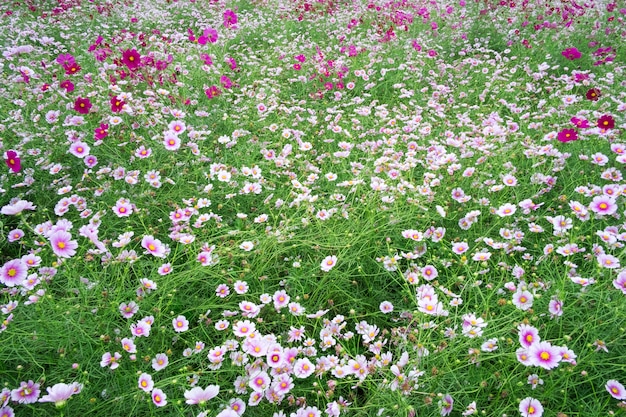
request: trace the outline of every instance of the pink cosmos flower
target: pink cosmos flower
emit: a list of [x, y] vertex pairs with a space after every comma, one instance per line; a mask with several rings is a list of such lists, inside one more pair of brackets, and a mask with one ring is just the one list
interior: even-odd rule
[[438, 272], [436, 268], [431, 265], [427, 265], [422, 268], [421, 269], [421, 273], [424, 278], [428, 281], [430, 281], [434, 279], [438, 276]]
[[123, 338], [121, 341], [122, 346], [125, 351], [129, 353], [137, 353], [136, 346], [133, 339], [129, 338]]
[[231, 408], [228, 408], [223, 410], [214, 417], [238, 417], [241, 415]]
[[540, 338], [538, 334], [538, 329], [532, 326], [525, 324], [520, 324], [518, 327], [518, 333], [519, 341], [522, 346], [527, 348], [531, 346], [531, 345], [535, 343], [540, 342]]
[[322, 271], [327, 272], [331, 270], [336, 264], [337, 262], [337, 257], [334, 255], [330, 255], [332, 256], [328, 256], [323, 259], [320, 265]]
[[75, 382], [70, 384], [58, 383], [51, 387], [46, 388], [48, 394], [41, 397], [37, 402], [54, 402], [57, 408], [62, 407], [66, 402], [72, 395], [80, 393], [82, 389], [82, 384]]
[[621, 271], [618, 275], [614, 281], [613, 279], [613, 286], [617, 289], [622, 291], [625, 296], [626, 294], [626, 271]]
[[563, 313], [562, 306], [563, 308], [563, 302], [557, 298], [553, 298], [549, 303], [548, 310], [552, 318], [561, 316]]
[[142, 390], [146, 392], [149, 392], [153, 390], [154, 384], [153, 380], [150, 374], [144, 373], [142, 373], [139, 378], [138, 381], [138, 387]]
[[158, 407], [162, 407], [166, 405], [167, 403], [167, 397], [165, 393], [160, 389], [156, 388], [154, 388], [151, 395], [153, 403]]
[[605, 387], [606, 389], [612, 397], [618, 400], [626, 400], [626, 390], [624, 386], [619, 381], [615, 380], [607, 380]]
[[163, 258], [169, 253], [169, 248], [165, 245], [158, 239], [155, 238], [151, 235], [147, 235], [143, 237], [141, 245], [145, 250], [146, 248], [146, 253], [151, 254], [156, 257]]
[[602, 215], [610, 215], [614, 214], [617, 210], [617, 205], [614, 198], [607, 196], [603, 195], [599, 195], [594, 197], [589, 206], [589, 210], [590, 210], [597, 214]]
[[290, 301], [290, 297], [286, 292], [285, 290], [280, 290], [275, 292], [272, 298], [275, 309], [278, 311], [282, 308], [288, 305], [289, 301]]
[[[35, 383], [31, 380], [27, 381], [29, 382], [23, 381], [21, 382], [19, 387], [11, 391], [11, 399], [15, 402], [22, 404], [28, 404], [37, 402], [37, 400], [40, 394], [40, 384]], [[0, 417], [3, 415], [0, 413]]]
[[186, 399], [186, 404], [199, 404], [201, 405], [215, 397], [219, 394], [220, 387], [217, 385], [209, 385], [204, 389], [197, 387], [192, 388], [191, 390], [185, 391], [184, 395]]
[[13, 200], [8, 204], [4, 206], [0, 209], [0, 213], [6, 215], [16, 215], [20, 213], [25, 210], [35, 210], [37, 207], [30, 202], [25, 200], [17, 199], [18, 200]]
[[269, 388], [271, 380], [267, 372], [261, 371], [250, 377], [250, 379], [248, 383], [249, 387], [258, 392], [264, 392]]
[[520, 402], [519, 406], [519, 410], [522, 417], [541, 417], [543, 413], [543, 407], [539, 401], [531, 397], [526, 397]]
[[533, 303], [534, 297], [529, 291], [518, 289], [513, 295], [512, 303], [519, 309], [525, 311], [531, 308]]
[[179, 332], [183, 332], [188, 330], [189, 328], [189, 322], [184, 315], [179, 315], [179, 316], [172, 320], [173, 328], [174, 326], [174, 331]]
[[124, 198], [121, 198], [117, 200], [116, 205], [112, 207], [113, 212], [118, 216], [116, 217], [129, 217], [133, 212], [133, 206], [130, 202], [130, 201]]
[[293, 373], [296, 378], [304, 379], [311, 375], [315, 370], [315, 366], [309, 359], [305, 358], [301, 358], [296, 360], [293, 366]]
[[392, 312], [393, 312], [394, 308], [393, 304], [391, 302], [387, 301], [384, 301], [380, 303], [379, 307], [380, 311], [384, 314], [388, 314]]
[[441, 408], [440, 413], [442, 416], [446, 416], [450, 414], [452, 412], [453, 408], [454, 401], [452, 397], [448, 394], [446, 394], [442, 399], [440, 404]]
[[174, 151], [179, 149], [181, 145], [181, 140], [178, 136], [178, 135], [173, 132], [169, 131], [167, 131], [164, 135], [163, 143], [166, 149], [170, 151]]
[[116, 352], [113, 354], [109, 353], [111, 352], [107, 352], [102, 355], [102, 358], [100, 364], [101, 367], [110, 367], [111, 371], [119, 367], [119, 360], [122, 357], [120, 353]]
[[207, 98], [211, 99], [217, 97], [222, 93], [220, 89], [217, 86], [213, 85], [212, 85], [205, 90], [205, 95], [206, 93]]
[[147, 323], [143, 320], [142, 320], [137, 323], [134, 323], [130, 325], [131, 334], [136, 337], [148, 337], [150, 333], [151, 327], [151, 325]]
[[64, 230], [58, 230], [50, 235], [49, 238], [53, 251], [56, 256], [64, 258], [69, 258], [75, 255], [78, 244], [76, 240], [71, 240], [71, 234]]
[[20, 286], [27, 277], [28, 273], [28, 266], [20, 259], [16, 259], [6, 262], [0, 269], [0, 283], [8, 287]]
[[8, 150], [5, 154], [5, 161], [8, 167], [15, 173], [17, 173], [21, 171], [21, 160], [17, 152], [13, 150]]
[[553, 346], [548, 342], [537, 342], [528, 347], [528, 352], [531, 362], [534, 366], [539, 366], [545, 369], [551, 369], [557, 367], [562, 358], [561, 354], [558, 347]]
[[155, 371], [159, 371], [165, 368], [169, 364], [169, 360], [168, 356], [164, 353], [159, 353], [157, 354], [156, 354], [152, 361], [152, 367]]
[[516, 206], [514, 205], [509, 203], [505, 203], [505, 204], [499, 207], [494, 213], [500, 217], [504, 217], [513, 215], [516, 211]]
[[134, 70], [138, 68], [141, 62], [141, 57], [136, 49], [129, 49], [122, 52], [122, 62], [127, 66], [130, 71]]
[[121, 303], [119, 307], [120, 312], [124, 318], [132, 318], [133, 315], [137, 313], [139, 307], [136, 302], [132, 301], [131, 300], [128, 304], [126, 303]]

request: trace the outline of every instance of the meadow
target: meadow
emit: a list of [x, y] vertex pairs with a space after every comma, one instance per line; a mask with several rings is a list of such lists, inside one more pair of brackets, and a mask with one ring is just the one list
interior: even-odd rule
[[626, 181], [626, 6], [617, 1], [445, 0], [18, 0], [0, 5], [0, 305], [0, 416], [191, 416], [195, 417], [478, 416], [569, 417], [626, 416]]

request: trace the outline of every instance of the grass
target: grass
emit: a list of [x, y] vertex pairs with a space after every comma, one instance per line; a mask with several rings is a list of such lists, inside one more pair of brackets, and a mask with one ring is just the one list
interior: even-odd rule
[[[623, 11], [603, 4], [578, 10], [572, 23], [540, 5], [385, 3], [246, 1], [223, 3], [152, 0], [148, 2], [66, 3], [64, 7], [35, 2], [2, 6], [4, 56], [0, 61], [0, 147], [8, 163], [0, 178], [0, 302], [2, 317], [0, 352], [1, 415], [267, 416], [387, 416], [488, 415], [624, 416], [626, 358], [623, 247], [624, 104]], [[519, 359], [521, 325], [530, 326], [558, 360], [549, 367]], [[217, 41], [203, 45], [189, 40], [188, 28], [198, 37], [209, 27], [217, 29]], [[70, 53], [82, 69], [70, 76], [56, 59]], [[77, 252], [66, 254], [53, 242], [65, 229]], [[163, 139], [182, 121], [179, 147], [169, 150]], [[134, 70], [123, 59], [124, 51], [136, 50], [143, 62]], [[194, 397], [193, 387], [220, 386], [216, 396]], [[84, 115], [75, 110], [77, 97], [88, 98], [94, 107]], [[266, 350], [292, 358], [273, 369]], [[140, 389], [138, 380], [149, 373], [155, 384], [151, 394]], [[566, 129], [576, 129], [577, 140], [562, 143], [556, 137]], [[69, 147], [77, 142], [98, 160], [90, 162]], [[226, 9], [237, 13], [236, 28], [222, 24]], [[73, 382], [74, 391], [52, 398], [43, 396]], [[602, 116], [612, 116], [614, 127], [602, 131], [596, 125]], [[579, 49], [581, 58], [570, 61], [560, 52], [569, 47]], [[18, 200], [30, 201], [37, 208], [11, 211]], [[158, 371], [152, 360], [164, 353], [170, 363]], [[127, 103], [121, 113], [111, 109], [112, 96]], [[596, 202], [601, 196], [614, 211], [604, 215]], [[94, 131], [108, 123], [108, 136], [96, 141]], [[132, 334], [134, 326], [149, 326], [149, 337]], [[184, 315], [189, 328], [178, 332], [173, 323]], [[241, 326], [255, 326], [252, 338], [238, 333]], [[587, 119], [590, 128], [575, 128], [573, 118]], [[592, 87], [601, 91], [597, 101], [585, 98]], [[131, 304], [137, 309], [129, 318], [120, 310]], [[531, 398], [536, 412], [519, 410]], [[258, 377], [268, 379], [262, 388], [251, 387]], [[220, 90], [212, 99], [205, 93], [211, 85]], [[8, 161], [16, 150], [22, 167]], [[571, 4], [552, 5], [572, 14]], [[118, 352], [120, 359], [112, 363], [105, 358]], [[71, 79], [73, 92], [59, 85]], [[123, 350], [130, 339], [137, 349]]]

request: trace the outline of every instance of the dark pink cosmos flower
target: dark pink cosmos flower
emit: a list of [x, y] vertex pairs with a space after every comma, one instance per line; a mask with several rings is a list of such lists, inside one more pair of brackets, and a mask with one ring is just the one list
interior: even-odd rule
[[74, 110], [75, 110], [79, 113], [84, 114], [88, 114], [92, 106], [92, 104], [89, 99], [90, 98], [86, 98], [78, 97], [75, 101], [74, 106]]
[[200, 55], [200, 58], [203, 60], [205, 65], [209, 66], [213, 65], [213, 62], [211, 56], [205, 53], [204, 53]]
[[581, 54], [578, 50], [578, 49], [574, 47], [572, 48], [568, 48], [562, 51], [562, 54], [566, 59], [571, 60], [575, 60], [581, 58]]
[[72, 64], [64, 65], [64, 67], [66, 75], [72, 75], [78, 73], [81, 69], [80, 65], [78, 63], [74, 62], [70, 63]]
[[102, 123], [99, 127], [94, 130], [94, 139], [97, 140], [101, 140], [108, 136], [108, 131], [109, 125], [107, 124]]
[[612, 116], [610, 115], [603, 115], [598, 119], [597, 123], [597, 127], [598, 127], [602, 129], [613, 129], [615, 126], [615, 122]]
[[126, 103], [122, 100], [121, 100], [114, 96], [115, 97], [112, 97], [110, 101], [111, 107], [112, 112], [117, 113], [117, 112], [121, 112], [123, 108]]
[[5, 157], [5, 161], [9, 168], [15, 173], [17, 173], [21, 171], [21, 161], [19, 157], [17, 152], [13, 150], [10, 150], [6, 152]]
[[593, 101], [597, 101], [601, 95], [601, 91], [597, 88], [592, 88], [587, 91], [586, 96], [587, 99]]
[[561, 142], [568, 142], [573, 141], [577, 139], [577, 134], [576, 130], [572, 129], [563, 129], [558, 133], [557, 140]]
[[122, 61], [131, 71], [137, 69], [141, 62], [141, 56], [135, 48], [131, 50], [127, 50], [123, 51], [122, 56]]

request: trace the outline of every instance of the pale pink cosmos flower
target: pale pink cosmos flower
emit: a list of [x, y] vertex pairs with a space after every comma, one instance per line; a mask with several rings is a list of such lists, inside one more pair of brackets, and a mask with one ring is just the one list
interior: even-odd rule
[[465, 242], [457, 242], [452, 244], [452, 250], [455, 254], [460, 255], [466, 252], [469, 248], [468, 244]]
[[606, 389], [612, 397], [618, 400], [626, 400], [626, 389], [623, 384], [616, 380], [608, 380], [605, 385]]
[[129, 353], [137, 353], [136, 346], [133, 339], [129, 338], [123, 338], [121, 341], [122, 346], [123, 350], [124, 350]]
[[382, 302], [381, 302], [379, 307], [380, 311], [384, 314], [388, 314], [392, 312], [393, 312], [394, 307], [392, 303], [388, 301], [384, 301]]
[[520, 310], [525, 311], [531, 308], [534, 300], [534, 296], [529, 291], [518, 289], [513, 295], [512, 303]]
[[175, 332], [183, 332], [188, 330], [189, 328], [189, 322], [184, 315], [179, 315], [179, 316], [173, 319], [172, 322], [174, 329]]
[[179, 149], [181, 145], [181, 140], [177, 135], [170, 131], [167, 131], [164, 136], [163, 143], [166, 149], [170, 151], [174, 151]]
[[135, 323], [131, 324], [130, 331], [131, 329], [131, 334], [136, 337], [149, 337], [151, 328], [151, 325], [147, 323], [143, 320], [142, 320], [137, 323]]
[[290, 300], [290, 296], [287, 294], [285, 290], [279, 290], [274, 293], [273, 298], [272, 296], [274, 306], [277, 311], [284, 307], [288, 304]]
[[72, 143], [70, 146], [69, 152], [73, 155], [80, 158], [84, 158], [85, 156], [89, 155], [90, 151], [90, 148], [87, 144], [80, 141], [79, 141]]
[[54, 402], [57, 407], [62, 407], [71, 396], [80, 393], [83, 387], [82, 384], [75, 382], [70, 384], [60, 383], [54, 385], [54, 386], [46, 388], [48, 394], [41, 397], [37, 402]]
[[199, 387], [195, 387], [190, 390], [184, 392], [187, 404], [203, 404], [215, 397], [219, 394], [220, 387], [217, 385], [210, 385], [203, 389]]
[[133, 212], [134, 207], [133, 206], [128, 199], [120, 198], [112, 208], [113, 212], [119, 217], [129, 217]]
[[169, 359], [166, 353], [159, 353], [157, 354], [156, 354], [152, 361], [152, 367], [155, 371], [159, 371], [165, 368], [169, 363]]
[[541, 367], [548, 370], [557, 367], [562, 358], [559, 347], [553, 346], [548, 342], [538, 342], [531, 345], [528, 349], [528, 354], [533, 365]]
[[156, 239], [151, 235], [147, 235], [143, 237], [141, 245], [145, 250], [146, 248], [146, 253], [151, 254], [156, 257], [164, 258], [169, 252], [169, 248], [165, 245], [158, 239]]
[[495, 210], [495, 214], [499, 216], [500, 217], [506, 217], [515, 214], [516, 210], [517, 209], [515, 205], [508, 203], [506, 203]]
[[440, 402], [440, 406], [441, 408], [440, 413], [442, 416], [446, 416], [450, 414], [452, 412], [453, 408], [454, 401], [452, 397], [448, 394], [444, 395], [444, 396]]
[[63, 258], [69, 258], [75, 255], [78, 244], [76, 240], [71, 240], [71, 234], [63, 230], [58, 230], [49, 236], [49, 240], [51, 244], [53, 251], [56, 256]]
[[612, 281], [614, 287], [617, 289], [622, 291], [625, 296], [626, 294], [626, 271], [621, 271], [618, 275], [615, 280]]
[[599, 215], [610, 215], [614, 214], [617, 210], [617, 205], [614, 198], [604, 195], [598, 195], [600, 196], [595, 196], [589, 206], [589, 210], [590, 210]]
[[162, 407], [166, 405], [167, 403], [167, 396], [161, 389], [155, 388], [152, 391], [151, 396], [153, 403], [158, 407]]
[[522, 346], [526, 348], [530, 347], [533, 344], [541, 341], [538, 333], [538, 329], [532, 326], [525, 324], [520, 324], [518, 327], [518, 333], [519, 341]]
[[111, 352], [107, 352], [102, 355], [102, 358], [100, 364], [101, 367], [110, 367], [111, 371], [119, 367], [119, 360], [122, 357], [120, 353], [116, 352], [113, 354], [109, 353]]
[[9, 204], [4, 206], [0, 209], [0, 213], [6, 215], [15, 215], [20, 213], [25, 210], [35, 210], [36, 206], [29, 202], [25, 200], [18, 199], [16, 200], [12, 200]]
[[302, 379], [306, 378], [312, 374], [315, 370], [315, 366], [309, 359], [305, 358], [301, 358], [296, 360], [293, 366], [293, 373], [296, 378]]
[[337, 257], [334, 255], [330, 255], [332, 256], [328, 256], [323, 259], [320, 265], [322, 271], [327, 272], [331, 270], [336, 264], [337, 262]]
[[556, 298], [552, 298], [549, 303], [548, 310], [552, 318], [558, 317], [562, 315], [563, 313], [563, 302], [560, 300]]
[[8, 287], [12, 287], [21, 285], [28, 276], [28, 268], [26, 264], [20, 259], [16, 259], [6, 262], [0, 269], [0, 283]]
[[258, 392], [263, 392], [265, 391], [270, 387], [271, 379], [267, 372], [261, 371], [250, 377], [248, 384], [249, 387]]
[[121, 303], [119, 307], [120, 312], [124, 318], [132, 318], [133, 315], [136, 314], [139, 309], [139, 307], [136, 302], [132, 301], [128, 302], [130, 303]]
[[526, 397], [520, 402], [519, 406], [519, 410], [522, 417], [541, 417], [544, 411], [543, 407], [539, 401], [531, 397]]
[[149, 392], [153, 390], [154, 384], [153, 380], [150, 374], [144, 373], [143, 373], [139, 376], [138, 383], [138, 387], [142, 390], [146, 392]]
[[[21, 404], [28, 404], [37, 402], [37, 400], [40, 394], [40, 384], [35, 383], [31, 380], [27, 381], [22, 381], [19, 387], [11, 391], [11, 398], [12, 400]], [[4, 415], [0, 413], [0, 417], [4, 417]], [[5, 401], [2, 405], [6, 405]], [[0, 400], [0, 404], [2, 403]]]

